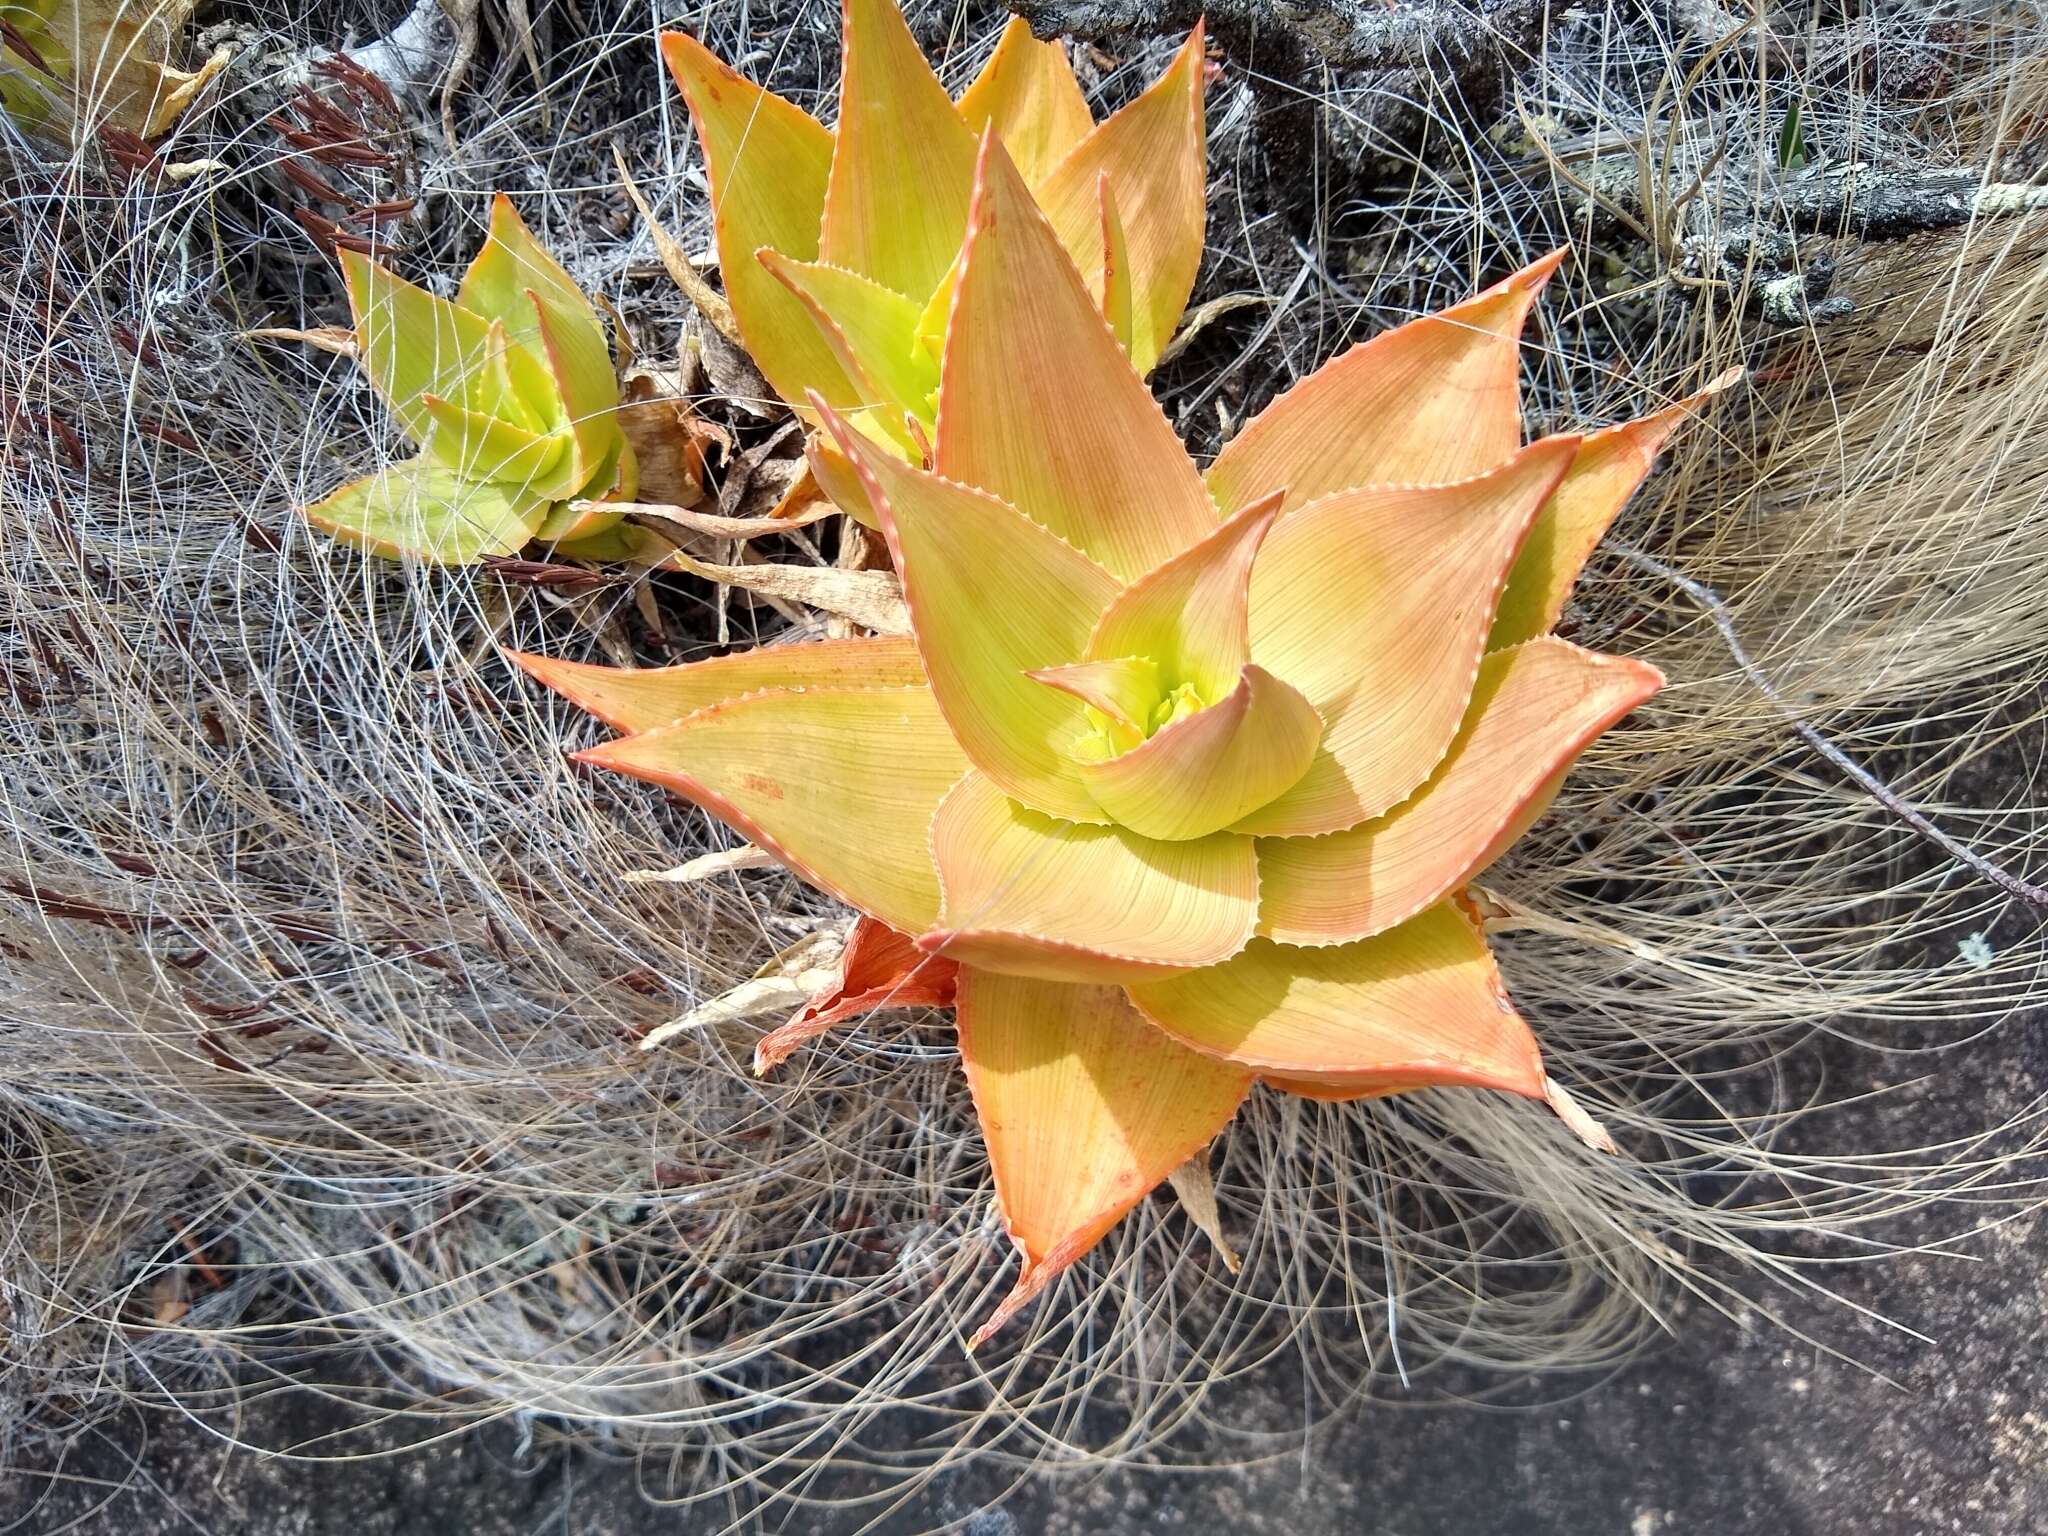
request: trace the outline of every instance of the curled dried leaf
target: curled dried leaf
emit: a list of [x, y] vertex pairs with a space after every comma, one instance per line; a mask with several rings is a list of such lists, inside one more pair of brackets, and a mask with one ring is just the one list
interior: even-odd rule
[[691, 884], [729, 872], [776, 867], [774, 859], [763, 850], [751, 845], [742, 846], [703, 854], [668, 869], [628, 871], [620, 877], [627, 883], [660, 883]]
[[843, 570], [831, 567], [793, 566], [776, 564], [728, 565], [699, 562], [678, 549], [661, 561], [661, 567], [682, 570], [720, 584], [755, 592], [767, 598], [846, 617], [874, 634], [905, 635], [912, 633], [909, 611], [903, 599], [901, 582], [893, 572]]

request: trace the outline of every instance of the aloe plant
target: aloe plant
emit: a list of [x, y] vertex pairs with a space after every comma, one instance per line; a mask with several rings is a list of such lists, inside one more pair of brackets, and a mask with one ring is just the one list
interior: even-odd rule
[[75, 120], [103, 123], [148, 138], [168, 132], [204, 85], [228, 61], [225, 49], [217, 52], [196, 71], [177, 70], [169, 62], [189, 19], [193, 0], [175, 0], [152, 6], [123, 3], [119, 0], [0, 0], [0, 107], [26, 127], [53, 131]]
[[[949, 98], [891, 0], [847, 0], [838, 118], [830, 131], [793, 104], [746, 81], [685, 33], [664, 36], [663, 55], [691, 110], [708, 170], [720, 273], [740, 332], [769, 385], [808, 416], [812, 393], [860, 430], [907, 457], [919, 455], [936, 423], [940, 362], [982, 132], [996, 133], [1139, 373], [1149, 371], [1174, 333], [1199, 267], [1204, 230], [1203, 41], [1199, 25], [1161, 77], [1135, 101], [1097, 125], [1063, 50], [1012, 19], [985, 67], [956, 103]], [[845, 509], [872, 522], [839, 457], [818, 443], [820, 479]]]
[[1662, 684], [1653, 666], [1584, 649], [1550, 632], [1588, 551], [1645, 473], [1685, 405], [1593, 434], [1520, 442], [1516, 338], [1557, 256], [1537, 262], [1458, 306], [1363, 342], [1278, 398], [1200, 473], [1152, 400], [1086, 274], [993, 124], [984, 129], [943, 352], [929, 466], [865, 435], [822, 389], [808, 400], [859, 481], [901, 573], [914, 634], [782, 646], [640, 672], [518, 656], [533, 676], [627, 734], [577, 758], [662, 785], [697, 803], [861, 916], [841, 984], [760, 1044], [760, 1069], [838, 1021], [892, 1001], [954, 1004], [963, 1061], [1022, 1273], [977, 1340], [1001, 1324], [1227, 1123], [1252, 1084], [1329, 1100], [1446, 1086], [1505, 1091], [1569, 1108], [1506, 991], [1465, 888], [1539, 816], [1581, 750]]
[[500, 195], [494, 202], [489, 235], [450, 302], [404, 280], [351, 249], [340, 250], [352, 312], [358, 362], [420, 453], [339, 489], [303, 512], [335, 537], [379, 554], [455, 565], [515, 552], [534, 539], [555, 542], [570, 553], [602, 558], [617, 555], [619, 513], [571, 504], [631, 498], [637, 481], [633, 452], [618, 423], [619, 386], [605, 333], [587, 298]]

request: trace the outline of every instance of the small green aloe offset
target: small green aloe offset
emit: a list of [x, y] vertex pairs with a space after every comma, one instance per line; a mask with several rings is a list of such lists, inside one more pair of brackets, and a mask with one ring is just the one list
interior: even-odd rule
[[344, 541], [378, 554], [455, 565], [512, 554], [537, 539], [590, 559], [623, 556], [619, 512], [590, 504], [627, 500], [637, 487], [635, 458], [617, 419], [619, 383], [604, 330], [588, 299], [500, 195], [494, 203], [489, 237], [464, 276], [452, 303], [410, 283], [354, 251], [341, 251], [360, 365], [420, 453], [340, 488], [304, 511], [310, 521]]

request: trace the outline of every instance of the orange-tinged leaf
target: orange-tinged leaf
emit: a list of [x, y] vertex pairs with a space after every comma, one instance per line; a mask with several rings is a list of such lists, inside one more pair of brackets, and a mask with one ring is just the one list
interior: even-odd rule
[[920, 951], [911, 937], [864, 915], [857, 920], [841, 959], [839, 978], [814, 996], [793, 1018], [757, 1041], [753, 1062], [754, 1073], [762, 1075], [785, 1062], [798, 1048], [839, 1024], [885, 1008], [946, 1007], [954, 1003], [958, 967], [952, 961]]
[[468, 479], [432, 459], [423, 456], [392, 465], [376, 474], [349, 484], [302, 511], [307, 520], [342, 542], [388, 558], [412, 558], [448, 565], [469, 564], [486, 555], [513, 555], [531, 539], [545, 512], [545, 503], [505, 485]]
[[[880, 531], [880, 520], [870, 503], [858, 472], [844, 453], [837, 448], [827, 432], [813, 432], [806, 440], [806, 460], [813, 478], [831, 503], [868, 529]], [[855, 418], [850, 424], [858, 428], [861, 419]]]
[[1526, 316], [1563, 252], [1541, 259], [1469, 300], [1359, 343], [1280, 396], [1226, 445], [1207, 474], [1208, 487], [1226, 512], [1282, 489], [1291, 508], [1338, 491], [1368, 485], [1444, 483], [1487, 472], [1509, 459], [1521, 441], [1518, 398], [1519, 338]]
[[886, 532], [932, 687], [965, 754], [1007, 792], [1039, 810], [1071, 820], [1101, 820], [1069, 753], [1086, 728], [1085, 707], [1077, 698], [1032, 680], [1029, 672], [1080, 660], [1091, 628], [1117, 589], [1116, 580], [1072, 546], [992, 496], [907, 465], [856, 434], [827, 407], [823, 414], [842, 451], [852, 460]]
[[1103, 122], [1038, 185], [1037, 197], [1063, 244], [1083, 270], [1093, 272], [1102, 247], [1098, 179], [1107, 177], [1129, 250], [1132, 294], [1131, 360], [1140, 374], [1148, 373], [1172, 338], [1193, 287], [1201, 259], [1205, 227], [1206, 161], [1203, 108], [1204, 30], [1199, 22], [1169, 68], [1143, 95]]
[[501, 192], [494, 197], [489, 237], [462, 279], [456, 303], [503, 325], [512, 341], [541, 356], [546, 351], [538, 316], [546, 315], [552, 335], [554, 371], [563, 376], [561, 394], [584, 401], [589, 408], [605, 409], [618, 403], [618, 382], [603, 328], [586, 296], [551, 254], [536, 241], [508, 197]]
[[921, 300], [940, 282], [961, 244], [974, 177], [975, 139], [931, 69], [894, 0], [843, 0], [844, 28], [839, 117], [823, 214], [820, 253], [824, 261], [851, 269], [903, 295]]
[[433, 426], [422, 400], [429, 393], [472, 410], [494, 414], [510, 388], [502, 358], [508, 344], [505, 332], [487, 320], [397, 276], [345, 247], [339, 252], [358, 342], [357, 358], [384, 401], [414, 441], [423, 443]]
[[1113, 333], [1128, 355], [1132, 350], [1134, 334], [1134, 297], [1128, 240], [1116, 208], [1113, 192], [1106, 173], [1099, 180], [1101, 243], [1100, 277], [1097, 292], [1098, 303]]
[[1087, 648], [1090, 659], [1142, 656], [1156, 663], [1164, 691], [1191, 684], [1206, 704], [1218, 702], [1237, 686], [1250, 654], [1248, 595], [1255, 559], [1280, 509], [1278, 495], [1245, 509], [1178, 554], [1139, 578], [1114, 599], [1095, 626]]
[[803, 302], [868, 407], [874, 422], [909, 451], [914, 445], [902, 419], [907, 411], [928, 424], [934, 420], [939, 373], [937, 361], [916, 342], [921, 305], [852, 271], [822, 263], [803, 263], [763, 250], [759, 260]]
[[1572, 459], [1577, 439], [1562, 437], [1537, 442], [1492, 473], [1446, 486], [1366, 488], [1339, 493], [1281, 517], [1263, 547], [1251, 579], [1251, 657], [1302, 692], [1324, 721], [1323, 741], [1308, 771], [1294, 787], [1245, 819], [1238, 829], [1271, 836], [1313, 835], [1346, 828], [1391, 809], [1421, 784], [1442, 758], [1463, 719], [1503, 581], [1531, 521]]
[[1586, 651], [1555, 637], [1542, 637], [1484, 658], [1465, 721], [1443, 762], [1419, 792], [1385, 816], [1328, 836], [1260, 840], [1261, 932], [1291, 945], [1343, 943], [1391, 928], [1457, 890], [1503, 853], [1548, 799], [1548, 792], [1586, 745], [1662, 686], [1662, 675], [1645, 663]]
[[1033, 670], [1029, 675], [1034, 680], [1065, 691], [1112, 718], [1142, 738], [1148, 727], [1153, 712], [1164, 696], [1159, 665], [1148, 657], [1120, 657]]
[[565, 434], [536, 433], [495, 416], [471, 411], [431, 393], [420, 396], [420, 405], [431, 426], [423, 446], [426, 453], [467, 478], [501, 481], [541, 500], [556, 501], [571, 493], [573, 468], [569, 463], [570, 438]]
[[511, 651], [504, 655], [538, 681], [620, 732], [637, 733], [676, 723], [705, 707], [766, 689], [882, 689], [923, 685], [924, 673], [911, 638], [904, 636], [842, 639], [759, 647], [738, 653], [675, 666], [651, 668], [621, 668], [574, 662]]
[[1583, 565], [1613, 520], [1649, 472], [1671, 431], [1705, 402], [1741, 379], [1741, 369], [1730, 369], [1691, 396], [1664, 410], [1585, 436], [1569, 471], [1537, 518], [1509, 578], [1489, 641], [1489, 649], [1501, 649], [1548, 632], [1557, 620]]
[[957, 999], [960, 1051], [995, 1178], [997, 1201], [1023, 1265], [1012, 1292], [971, 1341], [981, 1343], [1099, 1241], [1125, 1213], [1228, 1124], [1249, 1087], [1249, 1075], [1177, 1044], [1144, 1022], [1115, 988], [1067, 984], [963, 969]]
[[678, 723], [619, 739], [578, 754], [576, 760], [657, 783], [695, 802], [824, 892], [896, 928], [921, 932], [938, 914], [938, 884], [928, 841], [928, 823], [947, 791], [968, 771], [928, 689], [801, 689], [751, 694], [709, 706]]
[[982, 774], [971, 774], [946, 797], [931, 825], [932, 847], [944, 896], [936, 928], [920, 937], [920, 947], [968, 965], [1015, 974], [1108, 983], [1213, 964], [1239, 951], [1254, 930], [1257, 902], [1256, 857], [1250, 840], [1226, 833], [1196, 840], [1161, 843], [1123, 829], [1059, 821], [1018, 805]]
[[714, 232], [725, 293], [754, 361], [770, 385], [787, 401], [800, 408], [813, 388], [835, 403], [854, 403], [856, 392], [799, 300], [754, 259], [766, 247], [803, 262], [816, 259], [833, 149], [833, 135], [798, 107], [748, 82], [685, 33], [665, 33], [661, 41], [663, 58], [687, 101], [703, 150], [714, 218]]
[[1262, 1074], [1259, 1080], [1273, 1089], [1317, 1101], [1339, 1103], [1381, 1098], [1441, 1085], [1426, 1079], [1400, 1080], [1390, 1079], [1370, 1081], [1363, 1087], [1343, 1087], [1308, 1079], [1292, 1078], [1279, 1074]]
[[[1135, 579], [1210, 532], [1218, 518], [1192, 462], [1105, 322], [1082, 277], [1039, 211], [998, 140], [985, 138], [974, 206], [945, 348], [935, 450], [938, 473], [994, 494], [1081, 549], [1122, 580]], [[1089, 185], [1090, 228], [1099, 236], [1092, 178]]]
[[1028, 184], [1037, 185], [1093, 129], [1093, 120], [1064, 48], [1057, 41], [1039, 42], [1021, 18], [1011, 17], [985, 67], [959, 99], [958, 112], [977, 139], [992, 126]]
[[1105, 761], [1082, 764], [1081, 775], [1093, 798], [1115, 823], [1145, 836], [1168, 840], [1199, 838], [1228, 828], [1299, 781], [1312, 760], [1322, 732], [1321, 720], [1302, 695], [1258, 666], [1246, 666], [1237, 687], [1217, 703], [1165, 725], [1146, 742]]
[[1135, 985], [1129, 995], [1146, 1018], [1186, 1045], [1260, 1074], [1299, 1079], [1342, 1090], [1405, 1089], [1425, 1085], [1486, 1087], [1541, 1097], [1545, 1079], [1535, 1038], [1507, 998], [1495, 962], [1472, 918], [1447, 901], [1384, 933], [1343, 946], [1301, 950], [1260, 938], [1230, 962], [1204, 972]]

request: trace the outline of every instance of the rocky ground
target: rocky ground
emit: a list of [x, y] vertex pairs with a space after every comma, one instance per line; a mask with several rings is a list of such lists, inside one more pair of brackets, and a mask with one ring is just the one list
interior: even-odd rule
[[[1786, 1312], [1854, 1358], [1838, 1358], [1754, 1313], [1732, 1323], [1697, 1305], [1672, 1312], [1673, 1343], [1604, 1381], [1552, 1384], [1558, 1400], [1540, 1410], [1372, 1407], [1337, 1420], [1294, 1457], [1204, 1476], [1081, 1475], [1035, 1480], [1006, 1495], [1013, 1473], [970, 1464], [868, 1529], [895, 1533], [957, 1528], [981, 1536], [1125, 1536], [1169, 1532], [1502, 1536], [2022, 1536], [2048, 1527], [2048, 1335], [2042, 1329], [2041, 1253], [2048, 1221], [2034, 1215], [1981, 1234], [1948, 1257], [1926, 1255], [1815, 1272], [1846, 1303], [1881, 1313], [1925, 1338], [1803, 1301]], [[116, 1530], [138, 1536], [413, 1536], [459, 1529], [473, 1536], [647, 1536], [722, 1530], [713, 1511], [665, 1509], [642, 1493], [662, 1470], [567, 1449], [535, 1450], [511, 1422], [416, 1449], [420, 1426], [400, 1421], [323, 1445], [343, 1415], [309, 1394], [281, 1393], [249, 1403], [234, 1430], [245, 1442], [293, 1450], [291, 1458], [228, 1449], [222, 1423], [129, 1418], [79, 1440], [61, 1462], [14, 1472], [0, 1497], [1, 1529], [19, 1536]], [[1919, 1126], [1977, 1127], [1987, 1109], [2017, 1109], [2048, 1086], [2048, 1052], [2033, 1040], [2039, 1021], [2020, 1021], [1957, 1055], [1893, 1104]], [[1268, 1417], [1290, 1390], [1285, 1370], [1254, 1378], [1246, 1416]], [[788, 1530], [856, 1529], [802, 1514], [787, 1520]]]

